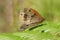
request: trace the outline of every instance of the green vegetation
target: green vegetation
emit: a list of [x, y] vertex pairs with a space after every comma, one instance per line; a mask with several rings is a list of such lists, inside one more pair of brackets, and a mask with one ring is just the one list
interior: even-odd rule
[[[37, 10], [45, 18], [45, 21], [43, 23], [40, 24], [46, 24], [46, 25], [41, 26], [33, 30], [30, 31], [29, 29], [25, 30], [24, 32], [15, 32], [15, 33], [2, 33], [0, 34], [0, 40], [60, 40], [60, 0], [31, 0], [31, 1], [30, 0], [25, 1], [25, 3], [23, 5], [19, 5], [22, 6], [23, 9], [23, 5], [24, 5], [24, 7], [30, 7]], [[14, 11], [15, 11], [14, 13], [16, 12], [16, 9], [14, 8]], [[16, 17], [14, 17], [14, 20]], [[15, 21], [14, 23], [16, 23]], [[14, 24], [16, 26], [16, 24]], [[16, 7], [16, 4], [15, 4]], [[14, 15], [15, 16], [16, 14]], [[18, 9], [18, 8], [17, 8]], [[16, 20], [15, 20], [16, 21]]]

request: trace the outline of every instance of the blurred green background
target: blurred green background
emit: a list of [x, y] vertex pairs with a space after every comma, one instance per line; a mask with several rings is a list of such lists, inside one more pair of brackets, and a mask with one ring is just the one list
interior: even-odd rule
[[[0, 31], [3, 32], [3, 33], [0, 33], [0, 40], [60, 40], [60, 0], [6, 0], [4, 1], [4, 0], [0, 0]], [[19, 13], [21, 9], [25, 8], [25, 7], [32, 8], [36, 10], [45, 18], [45, 21], [42, 23], [41, 24], [47, 24], [39, 27], [31, 31], [28, 30], [25, 30], [24, 32], [16, 32], [16, 30], [19, 30], [17, 28], [19, 24], [18, 24], [18, 17], [19, 17]], [[14, 33], [4, 33], [5, 32], [4, 30], [6, 30], [7, 29], [7, 32], [14, 32]], [[5, 29], [4, 28], [5, 28]], [[4, 30], [3, 30], [4, 29]]]

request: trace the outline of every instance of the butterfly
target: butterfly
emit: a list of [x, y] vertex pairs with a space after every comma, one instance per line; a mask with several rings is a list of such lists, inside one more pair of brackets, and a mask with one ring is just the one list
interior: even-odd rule
[[38, 23], [41, 23], [44, 19], [37, 11], [31, 8], [25, 8], [21, 10], [20, 9], [19, 20], [19, 28], [18, 26], [19, 30], [19, 31], [23, 31], [32, 26], [33, 24], [33, 26]]

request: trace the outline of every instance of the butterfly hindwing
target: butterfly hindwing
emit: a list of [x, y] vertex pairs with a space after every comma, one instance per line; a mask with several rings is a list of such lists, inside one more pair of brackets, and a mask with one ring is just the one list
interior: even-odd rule
[[19, 22], [20, 26], [19, 24], [19, 30], [21, 31], [26, 29], [29, 28], [30, 25], [35, 25], [33, 24], [41, 23], [43, 21], [43, 17], [35, 10], [31, 8], [24, 8], [21, 12], [20, 10]]

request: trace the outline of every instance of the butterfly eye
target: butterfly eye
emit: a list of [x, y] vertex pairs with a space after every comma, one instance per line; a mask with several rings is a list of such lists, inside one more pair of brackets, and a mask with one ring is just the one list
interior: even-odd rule
[[37, 14], [34, 14], [30, 17], [33, 17]]
[[31, 9], [28, 11], [31, 12]]
[[27, 16], [29, 15], [25, 14], [24, 15], [24, 20], [26, 21], [27, 20]]
[[24, 18], [27, 18], [27, 14], [24, 14]]
[[30, 25], [25, 25], [28, 26]]

